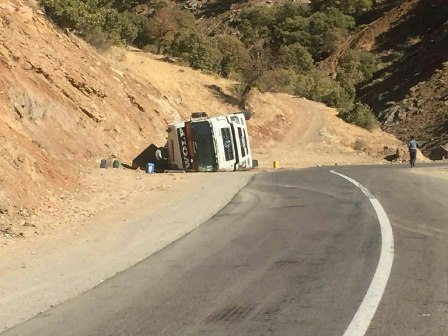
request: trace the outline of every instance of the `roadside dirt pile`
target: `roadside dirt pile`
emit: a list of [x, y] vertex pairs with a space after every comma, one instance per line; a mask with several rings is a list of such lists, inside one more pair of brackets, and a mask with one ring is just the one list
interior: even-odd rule
[[[206, 111], [213, 115], [237, 111], [229, 94], [230, 81], [164, 62], [152, 55], [135, 50], [113, 49], [106, 54], [101, 54], [71, 33], [55, 29], [33, 1], [10, 0], [0, 3], [0, 236], [6, 239], [44, 233], [56, 226], [63, 227], [99, 214], [86, 204], [100, 204], [94, 200], [101, 199], [100, 209], [105, 211], [126, 196], [135, 193], [134, 186], [140, 176], [124, 173], [118, 183], [112, 183], [96, 172], [101, 158], [116, 158], [128, 164], [151, 144], [161, 146], [165, 144], [165, 128], [168, 123], [188, 117], [192, 111]], [[401, 145], [395, 138], [379, 131], [372, 133], [345, 124], [335, 116], [335, 111], [315, 103], [281, 94], [263, 94], [255, 92], [249, 104], [254, 113], [249, 125], [255, 158], [260, 158], [261, 169], [270, 168], [273, 159], [280, 160], [283, 167], [302, 167], [307, 165], [379, 162], [384, 158], [383, 147], [395, 148]], [[150, 188], [159, 188], [151, 182]]]

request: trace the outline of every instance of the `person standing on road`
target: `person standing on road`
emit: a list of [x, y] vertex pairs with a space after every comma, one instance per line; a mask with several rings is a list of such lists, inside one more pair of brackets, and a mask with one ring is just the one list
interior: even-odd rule
[[414, 136], [411, 136], [411, 139], [408, 144], [409, 151], [410, 157], [410, 166], [413, 167], [415, 166], [417, 151], [417, 149], [419, 146], [418, 142], [416, 141]]

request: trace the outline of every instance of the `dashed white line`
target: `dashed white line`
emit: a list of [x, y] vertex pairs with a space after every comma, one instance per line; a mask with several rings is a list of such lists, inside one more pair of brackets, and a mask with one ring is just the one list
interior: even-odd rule
[[340, 176], [358, 187], [369, 199], [377, 215], [380, 224], [382, 244], [380, 258], [374, 276], [365, 296], [351, 322], [347, 328], [343, 336], [364, 336], [376, 312], [385, 290], [391, 272], [394, 256], [394, 241], [393, 234], [389, 219], [380, 202], [360, 183], [349, 177], [332, 170], [331, 173]]

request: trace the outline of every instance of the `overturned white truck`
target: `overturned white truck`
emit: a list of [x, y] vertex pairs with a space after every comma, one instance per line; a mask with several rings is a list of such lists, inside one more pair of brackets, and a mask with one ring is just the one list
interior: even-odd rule
[[170, 170], [178, 170], [204, 172], [213, 171], [229, 171], [246, 170], [254, 168], [256, 161], [252, 159], [247, 127], [246, 120], [250, 119], [250, 113], [246, 112], [210, 117], [204, 112], [191, 113], [191, 120], [174, 123], [169, 125], [167, 130], [168, 134], [167, 144], [164, 152], [164, 156], [167, 161], [167, 165]]

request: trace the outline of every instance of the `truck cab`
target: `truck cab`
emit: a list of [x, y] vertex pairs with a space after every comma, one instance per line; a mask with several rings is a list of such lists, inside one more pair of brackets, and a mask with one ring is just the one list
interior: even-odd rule
[[252, 157], [250, 147], [246, 120], [249, 114], [247, 112], [230, 114], [221, 116], [210, 117], [204, 112], [193, 113], [190, 120], [174, 123], [169, 125], [167, 130], [168, 134], [167, 149], [169, 168], [175, 170], [196, 171], [200, 172], [219, 171], [228, 171], [245, 170], [253, 168]]

